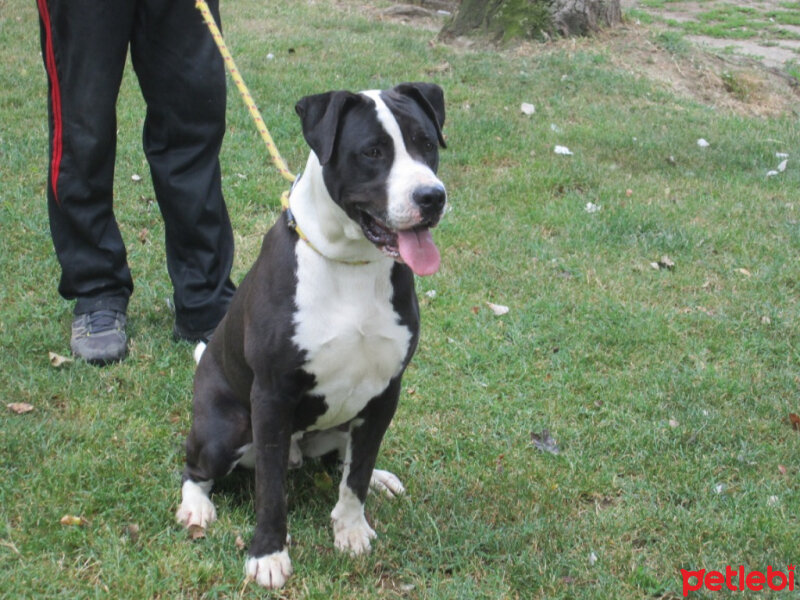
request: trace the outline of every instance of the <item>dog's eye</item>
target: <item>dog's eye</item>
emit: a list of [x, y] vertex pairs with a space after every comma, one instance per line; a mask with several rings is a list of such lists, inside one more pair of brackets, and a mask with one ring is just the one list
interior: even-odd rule
[[383, 157], [383, 152], [380, 147], [374, 146], [376, 147], [371, 147], [364, 151], [363, 154], [365, 157], [373, 159], [379, 159]]

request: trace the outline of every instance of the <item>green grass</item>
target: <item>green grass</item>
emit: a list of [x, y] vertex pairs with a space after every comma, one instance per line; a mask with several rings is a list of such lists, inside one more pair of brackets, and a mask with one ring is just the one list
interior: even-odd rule
[[[374, 20], [356, 3], [241, 0], [223, 5], [226, 38], [281, 150], [293, 169], [301, 168], [306, 152], [293, 106], [302, 95], [334, 88], [364, 89], [410, 80], [435, 80], [445, 88], [448, 110], [441, 176], [449, 188], [452, 210], [434, 234], [444, 255], [441, 273], [418, 281], [423, 314], [422, 343], [407, 376], [401, 405], [378, 462], [402, 477], [409, 494], [395, 503], [372, 495], [366, 511], [379, 536], [371, 556], [354, 560], [334, 552], [329, 524], [335, 489], [313, 464], [290, 476], [290, 526], [295, 574], [278, 598], [680, 598], [680, 569], [785, 566], [797, 561], [800, 435], [788, 425], [788, 413], [799, 413], [800, 349], [800, 219], [797, 114], [771, 119], [743, 118], [678, 98], [671, 91], [614, 67], [605, 50], [552, 45], [531, 53], [467, 51], [431, 43], [430, 31]], [[58, 273], [46, 217], [46, 90], [34, 3], [8, 0], [0, 13], [0, 112], [0, 221], [4, 240], [0, 250], [0, 393], [4, 403], [29, 402], [35, 411], [19, 416], [0, 406], [0, 598], [258, 598], [270, 595], [243, 584], [244, 553], [236, 548], [237, 534], [248, 540], [254, 524], [252, 477], [233, 475], [214, 496], [221, 520], [194, 543], [174, 523], [184, 438], [190, 422], [191, 347], [172, 342], [161, 223], [139, 144], [144, 107], [130, 68], [120, 95], [116, 206], [137, 287], [130, 306], [131, 354], [124, 363], [100, 370], [77, 362], [56, 370], [48, 365], [48, 351], [67, 355], [71, 306], [56, 295]], [[236, 280], [242, 278], [275, 215], [283, 182], [271, 166], [245, 110], [231, 88], [228, 131], [222, 156], [225, 192], [237, 237]], [[563, 450], [558, 457], [536, 451], [529, 434], [547, 427]], [[84, 528], [59, 525], [64, 514], [85, 516]], [[780, 161], [775, 152], [791, 154], [786, 172], [767, 178]], [[488, 301], [510, 306], [509, 314], [497, 318], [484, 305]], [[673, 270], [651, 268], [666, 254], [676, 264]], [[520, 102], [536, 103], [534, 116], [519, 114]], [[574, 157], [554, 155], [554, 144], [569, 146]], [[588, 201], [603, 207], [593, 215], [583, 210]]]

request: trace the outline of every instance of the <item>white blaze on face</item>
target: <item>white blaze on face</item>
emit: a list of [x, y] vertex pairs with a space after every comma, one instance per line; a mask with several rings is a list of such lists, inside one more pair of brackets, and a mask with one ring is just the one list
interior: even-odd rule
[[375, 102], [378, 120], [392, 139], [395, 153], [393, 164], [387, 180], [387, 225], [395, 230], [409, 229], [419, 224], [421, 217], [419, 209], [413, 199], [413, 194], [416, 189], [426, 186], [444, 186], [428, 165], [413, 158], [407, 151], [400, 128], [392, 112], [380, 97], [380, 91], [373, 90], [362, 93]]
[[392, 140], [394, 148], [394, 161], [387, 179], [387, 198], [386, 225], [398, 233], [398, 250], [403, 261], [418, 275], [430, 275], [438, 271], [440, 260], [439, 252], [427, 227], [419, 228], [422, 218], [419, 206], [414, 200], [414, 191], [426, 187], [444, 187], [431, 168], [425, 163], [415, 159], [410, 155], [405, 145], [400, 127], [391, 111], [382, 99], [379, 91], [372, 90], [362, 93], [375, 102], [378, 120]]

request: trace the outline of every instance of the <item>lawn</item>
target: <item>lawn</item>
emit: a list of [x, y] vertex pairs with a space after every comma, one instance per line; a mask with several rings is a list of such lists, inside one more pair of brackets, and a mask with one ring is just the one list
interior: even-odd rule
[[[496, 51], [435, 43], [435, 31], [379, 18], [380, 3], [326, 0], [223, 2], [225, 37], [290, 168], [300, 169], [307, 153], [293, 105], [303, 95], [333, 89], [377, 88], [409, 80], [432, 80], [444, 87], [448, 110], [440, 175], [448, 187], [451, 209], [434, 234], [443, 256], [439, 274], [417, 281], [424, 325], [419, 350], [406, 376], [400, 408], [382, 448], [378, 466], [397, 473], [409, 491], [397, 501], [371, 495], [366, 514], [379, 537], [370, 556], [353, 560], [334, 551], [328, 516], [336, 498], [336, 481], [322, 465], [311, 463], [289, 476], [291, 552], [296, 573], [282, 592], [270, 594], [243, 580], [244, 549], [254, 525], [252, 475], [236, 473], [213, 494], [220, 517], [203, 539], [193, 541], [175, 524], [184, 438], [190, 425], [192, 347], [173, 342], [162, 225], [140, 145], [144, 106], [130, 67], [120, 96], [115, 205], [137, 286], [129, 310], [130, 355], [124, 363], [100, 369], [77, 362], [51, 367], [48, 352], [68, 356], [71, 306], [56, 294], [59, 271], [50, 240], [45, 199], [47, 156], [46, 85], [34, 2], [9, 0], [0, 3], [0, 225], [0, 398], [0, 598], [464, 598], [681, 598], [681, 569], [785, 570], [800, 559], [800, 437], [788, 415], [800, 412], [800, 130], [797, 112], [772, 119], [741, 116], [677, 96], [672, 90], [617, 66], [607, 46], [566, 42]], [[222, 157], [224, 189], [237, 237], [236, 281], [255, 259], [261, 237], [276, 217], [284, 183], [272, 166], [244, 107], [230, 85], [227, 134]], [[558, 455], [539, 450], [532, 440], [546, 428], [560, 448]], [[29, 403], [34, 410], [19, 415], [6, 406]], [[522, 101], [536, 105], [532, 116], [519, 111]], [[60, 524], [65, 515], [79, 517], [78, 524]], [[497, 316], [487, 302], [509, 307]]]

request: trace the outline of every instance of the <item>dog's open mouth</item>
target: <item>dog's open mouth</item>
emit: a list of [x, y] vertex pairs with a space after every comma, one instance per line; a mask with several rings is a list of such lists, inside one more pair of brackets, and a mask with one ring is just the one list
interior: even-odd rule
[[383, 253], [397, 261], [407, 264], [416, 275], [422, 276], [434, 274], [438, 271], [440, 264], [440, 254], [433, 240], [429, 225], [421, 225], [407, 230], [395, 231], [365, 212], [361, 210], [359, 222], [366, 238], [380, 249]]

